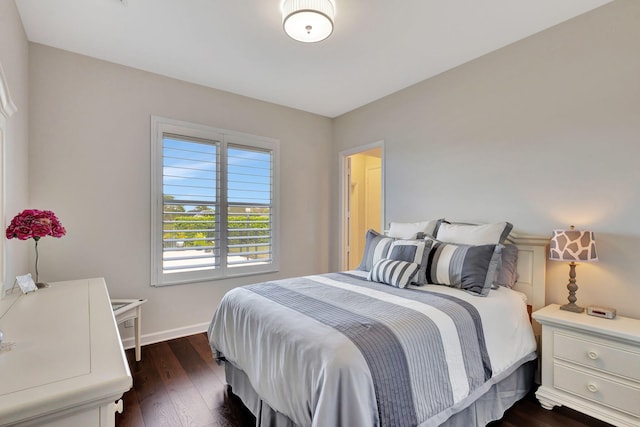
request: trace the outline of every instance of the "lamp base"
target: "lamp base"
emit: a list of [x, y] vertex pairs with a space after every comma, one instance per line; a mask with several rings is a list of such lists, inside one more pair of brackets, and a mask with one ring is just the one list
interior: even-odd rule
[[37, 282], [36, 285], [37, 288], [40, 289], [44, 288], [48, 288], [51, 286], [47, 283], [43, 282]]
[[584, 308], [579, 306], [572, 302], [558, 307], [562, 310], [569, 311], [577, 313], [581, 313], [585, 310]]

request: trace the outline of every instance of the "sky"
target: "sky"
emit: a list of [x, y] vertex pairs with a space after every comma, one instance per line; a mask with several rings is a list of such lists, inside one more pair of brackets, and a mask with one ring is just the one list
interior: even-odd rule
[[[163, 141], [164, 152], [163, 167], [163, 188], [164, 194], [174, 196], [175, 201], [184, 201], [183, 205], [187, 211], [198, 205], [216, 202], [216, 177], [217, 171], [216, 158], [219, 154], [220, 147], [215, 143], [164, 136]], [[271, 152], [228, 145], [228, 204], [255, 205], [271, 204]]]

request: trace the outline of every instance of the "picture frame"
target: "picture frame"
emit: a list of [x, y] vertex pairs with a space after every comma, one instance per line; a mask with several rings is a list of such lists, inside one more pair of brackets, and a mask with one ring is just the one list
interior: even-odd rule
[[37, 287], [30, 273], [24, 275], [16, 276], [16, 281], [18, 285], [24, 294], [31, 292], [37, 291]]

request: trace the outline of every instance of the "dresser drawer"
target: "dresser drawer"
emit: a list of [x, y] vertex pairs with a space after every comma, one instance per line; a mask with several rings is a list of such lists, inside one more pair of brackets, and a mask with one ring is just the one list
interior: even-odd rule
[[610, 346], [576, 336], [556, 332], [554, 335], [554, 358], [558, 358], [616, 375], [638, 381], [640, 381], [640, 353], [631, 351], [621, 348]]
[[636, 417], [640, 417], [640, 388], [633, 387], [613, 381], [608, 380], [596, 375], [592, 375], [588, 373], [570, 368], [556, 363], [554, 366], [554, 387], [593, 401], [630, 414]]

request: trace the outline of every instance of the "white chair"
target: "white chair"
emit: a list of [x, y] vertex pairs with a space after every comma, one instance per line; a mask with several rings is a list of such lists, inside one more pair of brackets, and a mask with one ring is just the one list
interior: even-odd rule
[[141, 330], [141, 309], [142, 304], [146, 303], [148, 299], [111, 299], [111, 302], [114, 314], [117, 324], [120, 324], [133, 319], [134, 321], [135, 345], [135, 355], [136, 361], [141, 361], [141, 346], [140, 342]]

